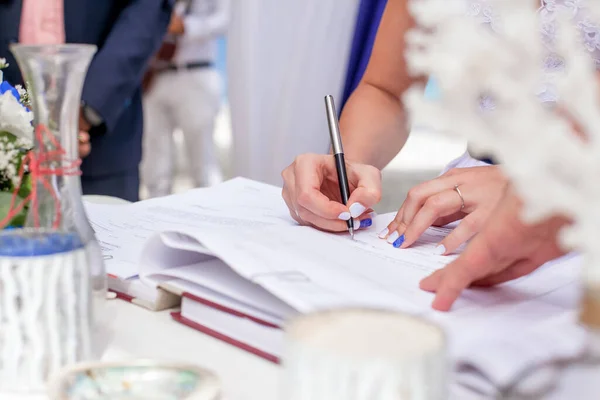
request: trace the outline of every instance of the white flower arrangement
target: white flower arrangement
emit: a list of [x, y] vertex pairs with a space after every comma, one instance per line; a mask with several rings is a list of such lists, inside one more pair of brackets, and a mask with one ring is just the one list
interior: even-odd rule
[[[0, 95], [0, 132], [9, 132], [24, 142], [31, 144], [33, 135], [33, 128], [32, 124], [33, 118], [33, 113], [28, 110], [9, 90]], [[21, 89], [17, 86], [16, 90], [18, 91]]]
[[598, 82], [600, 62], [600, 25], [594, 23], [600, 15], [600, 0], [583, 0], [575, 1], [543, 0], [540, 10], [533, 9], [530, 2], [519, 0], [485, 0], [486, 6], [493, 11], [493, 17], [486, 25], [468, 15], [464, 8], [449, 6], [465, 0], [419, 0], [411, 2], [411, 10], [418, 26], [408, 38], [407, 62], [415, 75], [435, 76], [440, 87], [441, 97], [433, 101], [424, 98], [422, 87], [415, 87], [407, 93], [405, 100], [413, 118], [428, 121], [434, 128], [464, 136], [475, 150], [490, 154], [499, 161], [525, 202], [524, 219], [532, 223], [554, 214], [567, 215], [574, 223], [562, 232], [562, 241], [565, 247], [582, 251], [589, 266], [587, 279], [600, 284], [600, 247], [597, 243], [600, 227], [600, 88]]
[[[30, 180], [28, 175], [20, 176], [19, 172], [21, 168], [24, 158], [33, 145], [33, 114], [29, 108], [29, 97], [26, 90], [19, 85], [12, 87], [7, 81], [0, 81], [0, 88], [0, 221], [8, 214], [14, 192], [18, 190], [18, 196], [22, 198], [27, 197], [31, 188]], [[25, 209], [7, 226], [21, 226], [25, 218]], [[0, 58], [0, 80], [2, 79], [1, 69], [6, 69], [9, 65], [4, 58]]]

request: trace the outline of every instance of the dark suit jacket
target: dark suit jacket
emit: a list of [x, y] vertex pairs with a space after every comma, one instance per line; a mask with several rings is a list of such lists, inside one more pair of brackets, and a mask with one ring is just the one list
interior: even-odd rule
[[[101, 115], [106, 124], [92, 133], [92, 153], [83, 161], [82, 172], [87, 177], [114, 175], [136, 168], [141, 160], [141, 140], [143, 129], [143, 119], [140, 84], [147, 62], [159, 47], [169, 23], [173, 0], [64, 0], [66, 43], [84, 43], [98, 45], [98, 50], [90, 66], [83, 89], [82, 99]], [[0, 0], [0, 57], [6, 57], [11, 66], [3, 72], [5, 79], [14, 85], [22, 81], [17, 64], [9, 50], [9, 44], [18, 41], [22, 0]]]

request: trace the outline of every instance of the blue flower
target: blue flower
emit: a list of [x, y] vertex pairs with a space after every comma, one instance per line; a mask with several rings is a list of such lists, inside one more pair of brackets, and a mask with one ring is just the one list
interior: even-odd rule
[[0, 95], [6, 93], [4, 92], [10, 91], [16, 99], [20, 102], [20, 96], [18, 91], [11, 85], [6, 81], [2, 81], [0, 85]]

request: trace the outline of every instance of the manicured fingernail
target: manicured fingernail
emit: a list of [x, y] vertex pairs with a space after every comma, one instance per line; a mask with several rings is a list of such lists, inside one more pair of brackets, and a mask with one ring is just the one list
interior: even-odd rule
[[383, 230], [378, 234], [379, 238], [384, 239], [386, 238], [389, 233], [389, 229], [387, 228], [386, 228]]
[[399, 237], [399, 233], [397, 231], [393, 231], [388, 237], [387, 242], [391, 244], [393, 244], [398, 238]]
[[351, 216], [354, 218], [356, 218], [363, 214], [366, 210], [366, 207], [359, 203], [354, 203], [349, 208]]
[[397, 248], [401, 247], [405, 240], [405, 236], [403, 235], [401, 235], [398, 239], [393, 242], [393, 246], [396, 248]]
[[372, 226], [372, 219], [368, 218], [360, 221], [359, 222], [356, 218], [354, 221], [354, 229], [364, 229]]
[[437, 246], [436, 247], [434, 250], [434, 254], [437, 255], [441, 255], [445, 254], [446, 250], [445, 246], [441, 244]]
[[341, 220], [347, 221], [351, 218], [351, 214], [348, 212], [343, 212], [337, 217]]

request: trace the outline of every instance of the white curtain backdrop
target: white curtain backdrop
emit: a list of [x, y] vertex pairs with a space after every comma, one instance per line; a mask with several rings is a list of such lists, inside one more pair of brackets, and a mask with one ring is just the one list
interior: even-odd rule
[[234, 174], [281, 186], [281, 170], [291, 163], [297, 154], [309, 152], [322, 153], [328, 151], [329, 141], [324, 102], [324, 95], [334, 95], [339, 109], [345, 79], [348, 59], [353, 36], [359, 0], [234, 0], [232, 4], [232, 18], [228, 36], [228, 84], [233, 140]]

